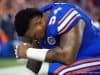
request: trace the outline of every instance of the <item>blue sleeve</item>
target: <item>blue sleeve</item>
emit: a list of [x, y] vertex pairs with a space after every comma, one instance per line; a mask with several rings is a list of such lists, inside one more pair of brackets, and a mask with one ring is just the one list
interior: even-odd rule
[[75, 24], [76, 26], [77, 24], [81, 18], [81, 13], [80, 13], [74, 8], [70, 8], [59, 21], [58, 28], [57, 26], [58, 31], [58, 35], [60, 35], [71, 30], [73, 26], [74, 28]]

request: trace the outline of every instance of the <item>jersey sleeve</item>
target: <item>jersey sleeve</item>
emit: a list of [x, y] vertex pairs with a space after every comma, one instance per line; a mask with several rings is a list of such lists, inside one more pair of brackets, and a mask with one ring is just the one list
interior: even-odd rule
[[59, 20], [57, 29], [58, 33], [58, 35], [60, 35], [71, 30], [73, 26], [74, 28], [75, 24], [76, 26], [78, 22], [81, 18], [81, 15], [78, 11], [73, 8], [70, 8], [60, 20]]

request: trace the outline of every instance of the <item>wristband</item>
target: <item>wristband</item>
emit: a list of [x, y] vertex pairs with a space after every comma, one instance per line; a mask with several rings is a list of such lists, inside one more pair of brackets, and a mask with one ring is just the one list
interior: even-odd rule
[[40, 61], [45, 61], [45, 58], [48, 51], [48, 49], [40, 49], [32, 48], [28, 48], [27, 51], [26, 56], [27, 54], [27, 58], [34, 59]]

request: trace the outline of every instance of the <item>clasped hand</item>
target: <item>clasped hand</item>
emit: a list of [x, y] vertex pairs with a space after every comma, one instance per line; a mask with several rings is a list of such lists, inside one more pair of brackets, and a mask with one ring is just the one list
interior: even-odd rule
[[28, 43], [21, 42], [19, 45], [16, 45], [15, 52], [16, 58], [27, 58], [27, 57], [26, 53], [28, 48], [32, 48], [32, 45]]

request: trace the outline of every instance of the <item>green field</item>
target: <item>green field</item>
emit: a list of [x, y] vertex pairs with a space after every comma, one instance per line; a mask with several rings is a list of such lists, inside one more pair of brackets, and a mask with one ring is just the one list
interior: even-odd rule
[[[17, 74], [22, 75], [20, 73], [23, 72], [22, 74], [27, 75], [26, 72], [24, 71], [25, 70], [25, 68], [22, 69], [22, 68], [20, 68], [20, 66], [24, 66], [26, 64], [26, 62], [23, 62], [21, 61], [21, 62], [19, 62], [15, 58], [8, 58], [8, 59], [7, 58], [6, 59], [2, 59], [0, 58], [0, 68], [2, 71], [0, 72], [0, 75], [6, 75], [7, 74], [7, 75], [13, 75], [13, 74], [16, 75], [16, 73], [13, 73], [12, 70], [14, 70], [14, 72], [15, 72], [15, 70], [14, 67], [19, 66], [18, 69], [19, 72]], [[47, 75], [47, 74], [45, 74], [44, 72], [41, 72], [41, 74], [38, 75]], [[6, 71], [6, 70], [8, 70]], [[3, 72], [1, 73], [1, 72]], [[9, 69], [8, 68], [9, 68]], [[3, 70], [2, 69], [3, 69]], [[23, 70], [24, 69], [24, 70]], [[9, 71], [9, 72], [8, 71]]]
[[19, 62], [14, 58], [0, 58], [0, 68], [11, 67], [21, 65], [25, 65], [25, 62]]

